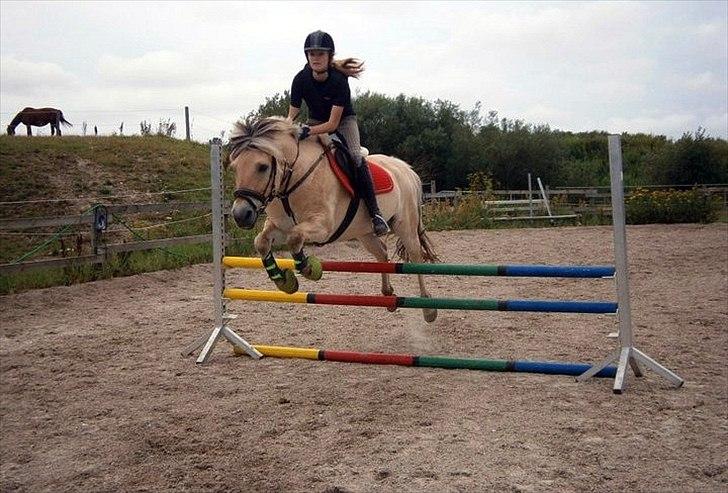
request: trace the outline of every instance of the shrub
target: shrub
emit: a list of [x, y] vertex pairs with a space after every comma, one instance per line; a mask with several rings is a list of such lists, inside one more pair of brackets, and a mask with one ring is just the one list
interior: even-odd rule
[[439, 230], [480, 229], [491, 228], [493, 223], [490, 211], [484, 203], [482, 198], [476, 195], [465, 195], [455, 202], [455, 204], [450, 204], [446, 202], [430, 202], [423, 205], [423, 219], [425, 226], [428, 230]]
[[696, 188], [688, 191], [638, 189], [625, 200], [627, 224], [674, 223], [708, 223], [716, 220], [721, 209], [720, 197], [713, 197], [708, 193]]

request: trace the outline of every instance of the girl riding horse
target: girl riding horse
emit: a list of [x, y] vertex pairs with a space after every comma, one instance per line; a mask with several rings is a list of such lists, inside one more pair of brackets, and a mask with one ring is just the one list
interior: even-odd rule
[[389, 227], [378, 207], [371, 174], [360, 149], [360, 138], [357, 120], [352, 105], [347, 76], [358, 77], [363, 70], [363, 64], [351, 58], [343, 60], [334, 60], [335, 46], [332, 38], [327, 32], [315, 31], [307, 36], [304, 45], [304, 52], [308, 62], [300, 72], [294, 77], [291, 88], [291, 99], [287, 119], [292, 122], [299, 114], [302, 102], [305, 101], [311, 118], [300, 130], [299, 139], [304, 139], [311, 135], [338, 132], [343, 138], [353, 158], [355, 166], [356, 185], [365, 203], [372, 220], [372, 226], [376, 236], [382, 236], [389, 232]]

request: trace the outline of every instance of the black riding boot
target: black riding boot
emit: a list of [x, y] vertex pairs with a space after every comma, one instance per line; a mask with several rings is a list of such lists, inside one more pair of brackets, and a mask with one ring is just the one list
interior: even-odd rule
[[357, 183], [359, 191], [372, 219], [374, 233], [378, 236], [383, 236], [389, 232], [389, 227], [378, 206], [374, 189], [371, 173], [364, 159], [362, 159], [362, 164], [356, 168]]

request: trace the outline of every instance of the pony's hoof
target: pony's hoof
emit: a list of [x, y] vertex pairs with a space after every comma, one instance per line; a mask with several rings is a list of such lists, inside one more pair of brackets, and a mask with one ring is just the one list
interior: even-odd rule
[[426, 309], [424, 310], [423, 311], [424, 319], [427, 323], [431, 323], [435, 321], [437, 317], [437, 310], [435, 309]]
[[397, 307], [386, 307], [387, 311], [391, 312], [393, 313], [397, 311]]
[[275, 281], [275, 283], [279, 290], [284, 292], [288, 294], [292, 294], [298, 291], [298, 281], [293, 271], [289, 269], [285, 269], [283, 272], [283, 278]]
[[306, 261], [308, 265], [300, 272], [305, 278], [314, 281], [319, 281], [322, 277], [322, 265], [320, 259], [314, 256], [309, 256]]

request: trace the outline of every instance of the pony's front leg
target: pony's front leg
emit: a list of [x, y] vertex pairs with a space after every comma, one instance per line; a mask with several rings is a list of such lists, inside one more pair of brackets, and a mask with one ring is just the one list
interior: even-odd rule
[[254, 238], [254, 246], [261, 258], [264, 267], [269, 277], [276, 285], [278, 289], [289, 294], [294, 293], [298, 290], [298, 282], [293, 272], [289, 269], [283, 270], [277, 265], [271, 249], [274, 239], [282, 237], [285, 234], [275, 224], [270, 221], [266, 221], [262, 231]]
[[287, 243], [295, 263], [296, 270], [309, 280], [317, 281], [321, 279], [322, 275], [322, 265], [320, 259], [314, 256], [306, 256], [303, 250], [303, 246], [307, 240], [318, 237], [328, 229], [317, 223], [301, 223], [293, 227], [289, 234]]

